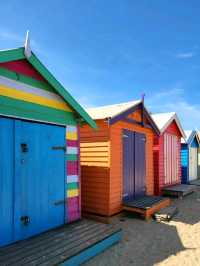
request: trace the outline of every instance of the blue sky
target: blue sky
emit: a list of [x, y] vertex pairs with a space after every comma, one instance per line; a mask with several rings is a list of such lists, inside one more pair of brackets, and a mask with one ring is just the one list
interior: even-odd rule
[[142, 93], [146, 94], [145, 100], [147, 106], [153, 112], [162, 112], [177, 111], [185, 129], [200, 128], [200, 15], [200, 0], [195, 0], [151, 0], [84, 0], [30, 1], [8, 0], [1, 3], [0, 44], [0, 49], [14, 48], [23, 45], [26, 31], [30, 29], [31, 43], [32, 49], [59, 80], [83, 106], [97, 106], [128, 101], [140, 98]]

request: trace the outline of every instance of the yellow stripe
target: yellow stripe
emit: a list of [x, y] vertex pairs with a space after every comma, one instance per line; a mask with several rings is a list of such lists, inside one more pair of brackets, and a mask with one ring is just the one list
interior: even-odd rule
[[55, 100], [44, 98], [46, 97], [35, 95], [21, 91], [15, 89], [0, 85], [0, 95], [5, 96], [16, 99], [20, 100], [24, 100], [24, 101], [38, 104], [61, 110], [68, 111], [72, 111], [70, 107], [64, 102], [63, 103]]
[[78, 189], [74, 189], [72, 190], [68, 190], [67, 193], [67, 197], [69, 198], [74, 197], [79, 195], [79, 190]]
[[77, 132], [67, 132], [66, 137], [68, 140], [77, 140], [78, 139], [78, 135]]

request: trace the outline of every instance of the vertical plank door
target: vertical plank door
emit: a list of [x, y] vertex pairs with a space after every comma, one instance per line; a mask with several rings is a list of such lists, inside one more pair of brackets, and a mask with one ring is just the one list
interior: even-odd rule
[[146, 140], [144, 134], [127, 130], [123, 130], [123, 201], [131, 200], [136, 197], [145, 195], [145, 188], [146, 166], [146, 162], [145, 158], [146, 150], [146, 143], [145, 145]]
[[11, 119], [0, 117], [0, 246], [2, 246], [11, 243], [13, 240], [13, 189], [14, 181], [13, 183], [14, 171], [14, 121]]
[[14, 219], [15, 241], [18, 240], [24, 239], [60, 225], [64, 224], [65, 194], [65, 187], [64, 183], [65, 171], [65, 152], [63, 148], [65, 145], [65, 128], [57, 126], [44, 124], [27, 122], [16, 120], [15, 123], [15, 182]]
[[145, 156], [146, 152], [145, 150], [146, 144], [146, 138], [145, 134], [135, 132], [135, 197], [140, 196], [144, 196], [146, 191], [145, 176], [146, 178], [146, 160]]

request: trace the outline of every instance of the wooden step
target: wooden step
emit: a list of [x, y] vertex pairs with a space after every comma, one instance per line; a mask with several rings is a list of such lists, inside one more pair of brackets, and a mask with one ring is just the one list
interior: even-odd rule
[[158, 196], [142, 196], [130, 201], [127, 201], [123, 203], [123, 210], [125, 210], [131, 212], [139, 213], [145, 220], [147, 220], [152, 217], [153, 214], [158, 211], [162, 208], [166, 207], [170, 205], [170, 199]]

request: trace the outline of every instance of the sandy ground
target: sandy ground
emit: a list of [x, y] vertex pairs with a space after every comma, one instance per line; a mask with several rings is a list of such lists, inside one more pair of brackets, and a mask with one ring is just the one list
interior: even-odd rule
[[85, 264], [85, 266], [104, 266], [121, 265], [149, 266], [153, 265], [160, 266], [185, 266], [183, 265], [192, 266], [200, 266], [200, 188], [199, 186], [196, 192], [187, 196], [181, 200], [179, 199], [173, 200], [173, 204], [177, 206], [180, 212], [168, 223], [158, 223], [152, 220], [153, 221], [146, 222], [135, 217], [125, 217], [124, 221], [120, 221], [120, 218], [115, 218], [113, 222], [116, 222], [120, 224], [123, 230], [123, 238], [120, 243], [108, 249]]

